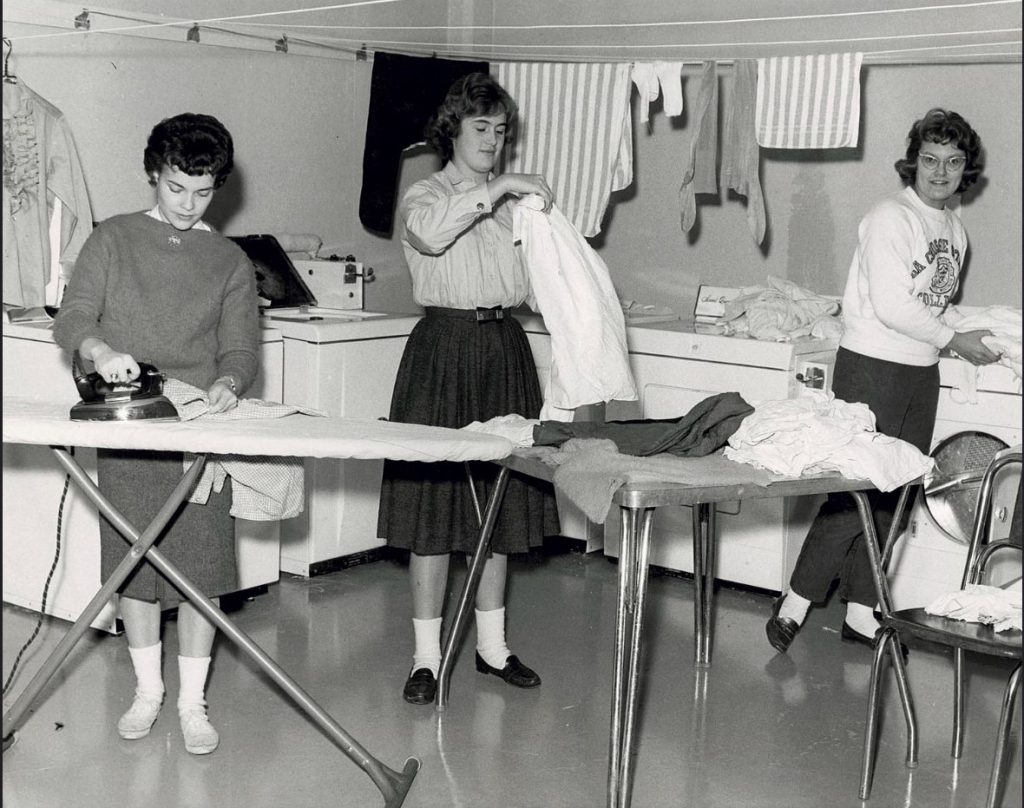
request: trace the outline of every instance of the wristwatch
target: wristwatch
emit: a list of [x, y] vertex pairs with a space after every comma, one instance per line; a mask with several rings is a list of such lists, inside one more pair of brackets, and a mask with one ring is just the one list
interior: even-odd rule
[[229, 387], [233, 394], [237, 396], [238, 392], [237, 387], [237, 383], [232, 375], [226, 375], [216, 379], [215, 382], [223, 382]]

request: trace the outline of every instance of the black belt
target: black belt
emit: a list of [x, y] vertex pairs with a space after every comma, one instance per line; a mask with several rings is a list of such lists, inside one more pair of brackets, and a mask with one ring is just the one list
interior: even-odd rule
[[471, 320], [475, 320], [479, 323], [504, 320], [506, 311], [501, 305], [489, 308], [481, 307], [473, 309], [459, 309], [427, 306], [425, 310], [427, 316], [440, 316]]

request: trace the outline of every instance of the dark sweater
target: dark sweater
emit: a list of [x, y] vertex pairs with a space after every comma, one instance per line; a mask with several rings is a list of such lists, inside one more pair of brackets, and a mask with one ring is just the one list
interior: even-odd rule
[[240, 395], [253, 383], [259, 368], [259, 315], [255, 277], [249, 259], [238, 246], [216, 232], [192, 229], [183, 232], [142, 212], [114, 216], [97, 227], [83, 245], [54, 323], [54, 340], [67, 351], [78, 349], [86, 337], [98, 337], [114, 349], [156, 366], [161, 372], [205, 390], [221, 375], [232, 374], [238, 381]]

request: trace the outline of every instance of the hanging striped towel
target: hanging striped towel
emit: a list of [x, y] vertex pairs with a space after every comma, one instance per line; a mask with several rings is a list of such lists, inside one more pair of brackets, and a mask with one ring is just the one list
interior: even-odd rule
[[516, 101], [519, 108], [514, 147], [502, 157], [501, 171], [544, 175], [552, 189], [556, 202], [563, 213], [583, 236], [597, 235], [612, 192], [629, 186], [633, 180], [630, 64], [626, 63], [602, 63], [598, 64], [509, 62], [491, 64], [491, 73]]
[[774, 57], [758, 59], [758, 76], [756, 100], [756, 125], [757, 141], [763, 148], [810, 149], [856, 147], [858, 140], [860, 109], [860, 72], [863, 54], [858, 52], [794, 57]]

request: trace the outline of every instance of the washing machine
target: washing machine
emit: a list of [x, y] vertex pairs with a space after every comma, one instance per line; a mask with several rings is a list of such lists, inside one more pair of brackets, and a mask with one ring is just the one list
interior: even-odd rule
[[[913, 506], [908, 527], [890, 563], [890, 581], [895, 608], [924, 606], [943, 594], [960, 589], [980, 475], [997, 450], [1022, 443], [1021, 381], [1009, 367], [997, 364], [976, 368], [963, 360], [943, 356], [939, 363], [941, 389], [931, 455], [955, 465], [952, 476], [965, 480], [958, 494], [955, 486], [930, 494], [919, 493]], [[1005, 538], [1018, 499], [1019, 469], [1012, 466], [998, 476], [993, 491], [993, 515], [991, 535]], [[996, 556], [991, 569], [993, 583], [1001, 583], [1020, 576], [1019, 560]]]

